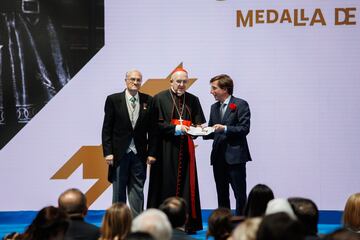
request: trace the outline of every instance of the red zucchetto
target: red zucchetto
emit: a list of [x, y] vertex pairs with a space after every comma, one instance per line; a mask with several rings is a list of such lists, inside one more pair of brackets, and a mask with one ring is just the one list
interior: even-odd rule
[[186, 72], [184, 73], [188, 74], [187, 70], [181, 67], [177, 67], [179, 68], [174, 69], [172, 73], [170, 74], [172, 75], [177, 72]]

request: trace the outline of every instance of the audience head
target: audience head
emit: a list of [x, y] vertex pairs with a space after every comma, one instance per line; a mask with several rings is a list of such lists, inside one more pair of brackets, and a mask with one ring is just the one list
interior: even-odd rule
[[321, 239], [326, 240], [359, 240], [360, 238], [360, 233], [356, 233], [350, 230], [345, 228], [341, 228], [329, 234], [326, 235]]
[[186, 222], [187, 218], [187, 206], [185, 200], [179, 197], [169, 197], [171, 198], [167, 198], [160, 206], [159, 209], [164, 212], [167, 216], [173, 228], [183, 227]]
[[58, 199], [58, 206], [67, 213], [70, 217], [75, 215], [80, 216], [85, 216], [87, 212], [87, 204], [86, 197], [80, 190], [73, 188], [67, 190], [60, 195]]
[[122, 240], [126, 238], [130, 231], [132, 219], [131, 213], [129, 208], [126, 204], [122, 203], [114, 203], [111, 207], [107, 209], [105, 213], [100, 231], [101, 231], [101, 239], [114, 239], [116, 236], [118, 240]]
[[244, 215], [247, 217], [253, 217], [264, 216], [267, 205], [270, 200], [274, 199], [274, 195], [272, 190], [266, 185], [262, 184], [257, 184], [257, 185], [253, 187], [249, 194], [246, 205], [245, 206]]
[[269, 201], [265, 212], [265, 215], [269, 215], [271, 214], [283, 212], [289, 215], [293, 220], [297, 220], [297, 218], [288, 200], [280, 198], [278, 198]]
[[303, 225], [305, 228], [306, 234], [310, 236], [316, 236], [318, 231], [318, 230], [317, 226], [319, 217], [319, 213], [318, 209], [316, 205], [312, 200], [304, 198], [296, 197], [298, 198], [289, 198], [288, 200], [292, 207], [298, 219]]
[[235, 229], [232, 234], [232, 239], [235, 240], [256, 240], [256, 235], [260, 224], [262, 220], [262, 218], [260, 217], [256, 217], [254, 218], [248, 218], [237, 226]]
[[359, 232], [360, 232], [360, 193], [355, 193], [349, 197], [346, 203], [343, 215], [343, 219], [344, 225], [347, 228], [352, 231]]
[[265, 216], [260, 224], [257, 234], [257, 240], [303, 240], [305, 237], [305, 233], [302, 224], [296, 220], [293, 220], [287, 213], [283, 212], [272, 214]]
[[229, 237], [232, 230], [232, 225], [231, 221], [232, 215], [230, 209], [224, 208], [219, 208], [215, 210], [214, 210], [209, 217], [208, 221], [208, 225], [207, 238], [210, 236], [213, 236], [215, 240], [219, 240], [226, 239]]
[[161, 211], [157, 209], [149, 209], [143, 212], [134, 219], [131, 229], [132, 232], [143, 232], [148, 233], [156, 240], [168, 240], [171, 238], [172, 234], [172, 230], [171, 225], [166, 215]]
[[22, 239], [31, 240], [38, 240], [43, 239], [50, 240], [63, 239], [65, 233], [67, 229], [69, 224], [67, 215], [62, 209], [51, 206], [49, 206], [40, 210], [33, 221], [28, 227], [24, 234], [23, 233]]

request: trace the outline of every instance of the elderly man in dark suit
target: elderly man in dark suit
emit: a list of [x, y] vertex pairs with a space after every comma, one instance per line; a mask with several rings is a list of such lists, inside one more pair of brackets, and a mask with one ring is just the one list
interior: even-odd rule
[[152, 118], [152, 97], [139, 92], [142, 80], [142, 74], [137, 70], [133, 70], [126, 73], [125, 83], [127, 88], [122, 92], [113, 94], [107, 97], [105, 105], [105, 114], [102, 131], [102, 139], [103, 153], [106, 161], [109, 166], [109, 173], [108, 178], [113, 186], [113, 203], [118, 202], [122, 202], [126, 203], [126, 190], [128, 194], [128, 201], [134, 218], [143, 211], [144, 199], [143, 189], [146, 176], [146, 163], [151, 164], [156, 160], [155, 156], [156, 150], [156, 126]]
[[246, 137], [250, 130], [250, 111], [248, 103], [245, 100], [232, 96], [234, 84], [232, 79], [227, 74], [223, 74], [214, 77], [210, 80], [211, 88], [211, 93], [217, 101], [211, 107], [209, 125], [213, 127], [215, 132], [203, 138], [206, 139], [213, 139], [213, 146], [211, 154], [211, 164], [213, 167], [213, 172], [216, 185], [218, 201], [218, 206], [223, 207], [230, 208], [229, 189], [229, 184], [232, 187], [236, 201], [236, 215], [242, 215], [243, 210], [246, 200], [246, 162], [251, 160], [249, 149]]
[[63, 209], [68, 215], [70, 219], [70, 222], [64, 238], [66, 240], [96, 240], [100, 237], [100, 233], [99, 228], [94, 225], [88, 223], [84, 221], [84, 217], [86, 216], [88, 208], [87, 209], [86, 197], [80, 190], [73, 188], [67, 190], [60, 195], [58, 199], [58, 204], [59, 208]]

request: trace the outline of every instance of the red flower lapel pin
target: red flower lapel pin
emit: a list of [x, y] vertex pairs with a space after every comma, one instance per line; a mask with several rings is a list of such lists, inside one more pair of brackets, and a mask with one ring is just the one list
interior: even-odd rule
[[237, 107], [236, 104], [232, 103], [231, 104], [230, 102], [229, 107], [232, 111], [235, 111]]

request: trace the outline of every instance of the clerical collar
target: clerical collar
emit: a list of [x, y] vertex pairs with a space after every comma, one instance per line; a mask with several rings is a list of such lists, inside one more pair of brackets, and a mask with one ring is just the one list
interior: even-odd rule
[[137, 92], [135, 96], [132, 96], [128, 90], [127, 88], [125, 91], [126, 98], [129, 100], [133, 97], [135, 97], [138, 101], [139, 99], [139, 93]]
[[178, 95], [172, 87], [170, 87], [171, 92], [177, 97], [181, 97], [182, 96], [186, 93], [184, 92], [183, 94], [179, 95]]
[[228, 105], [230, 101], [231, 97], [231, 95], [230, 95], [222, 102], [220, 102], [220, 104], [224, 104]]

